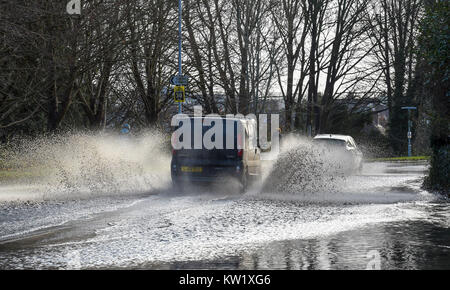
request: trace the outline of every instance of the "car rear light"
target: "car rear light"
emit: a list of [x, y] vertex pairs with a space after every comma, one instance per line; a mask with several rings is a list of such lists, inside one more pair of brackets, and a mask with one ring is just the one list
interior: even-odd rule
[[171, 138], [172, 150], [172, 154], [173, 156], [176, 155], [176, 149], [174, 147], [177, 145], [178, 141], [176, 137], [178, 137], [174, 134], [173, 133]]
[[237, 147], [238, 149], [241, 148], [245, 147], [242, 145], [244, 145], [243, 143], [242, 134], [240, 133], [238, 133], [237, 138]]
[[237, 152], [237, 156], [240, 158], [242, 158], [243, 154], [243, 149], [239, 149], [239, 148], [243, 148], [243, 143], [242, 134], [240, 133], [238, 133], [237, 138], [237, 148], [238, 148]]

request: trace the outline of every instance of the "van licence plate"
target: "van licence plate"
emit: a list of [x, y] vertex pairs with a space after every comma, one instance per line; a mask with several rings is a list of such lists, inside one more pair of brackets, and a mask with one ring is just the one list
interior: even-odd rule
[[201, 172], [203, 171], [202, 167], [192, 167], [182, 166], [181, 169], [182, 172]]

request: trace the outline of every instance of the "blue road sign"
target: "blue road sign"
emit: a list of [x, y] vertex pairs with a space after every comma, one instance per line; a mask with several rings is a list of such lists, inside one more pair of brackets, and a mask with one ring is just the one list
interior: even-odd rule
[[175, 76], [171, 76], [170, 81], [171, 84], [175, 86], [187, 86], [188, 84], [188, 77], [184, 75], [173, 75]]

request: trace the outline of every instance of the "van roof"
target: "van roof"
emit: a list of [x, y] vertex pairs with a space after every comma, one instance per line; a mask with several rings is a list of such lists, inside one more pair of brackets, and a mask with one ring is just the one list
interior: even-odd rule
[[219, 116], [221, 115], [215, 116], [200, 116], [202, 117], [195, 116], [191, 116], [187, 115], [179, 118], [201, 119], [217, 119], [218, 117], [225, 120], [229, 120], [236, 121], [245, 122], [252, 121], [252, 120], [256, 121], [256, 120], [248, 118], [238, 118], [234, 117], [230, 118], [225, 116]]

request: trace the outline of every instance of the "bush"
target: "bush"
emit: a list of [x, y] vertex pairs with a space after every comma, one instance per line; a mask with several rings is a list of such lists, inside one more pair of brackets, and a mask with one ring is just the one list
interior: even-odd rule
[[431, 158], [429, 173], [424, 182], [424, 187], [430, 190], [436, 191], [447, 194], [450, 194], [450, 178], [449, 174], [450, 170], [450, 145], [442, 147], [434, 152]]

